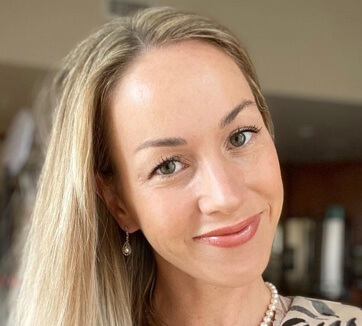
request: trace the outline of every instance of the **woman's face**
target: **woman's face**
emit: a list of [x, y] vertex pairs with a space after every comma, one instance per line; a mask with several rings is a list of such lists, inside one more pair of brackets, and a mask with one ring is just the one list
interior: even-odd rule
[[[244, 284], [260, 276], [268, 262], [273, 238], [280, 215], [283, 201], [283, 191], [278, 158], [272, 139], [255, 104], [255, 100], [246, 79], [232, 59], [215, 47], [193, 40], [150, 51], [140, 57], [130, 68], [117, 87], [111, 101], [112, 150], [120, 176], [116, 187], [122, 190], [123, 201], [118, 205], [124, 209], [112, 212], [122, 226], [128, 226], [131, 232], [140, 228], [154, 250], [159, 271], [165, 275], [185, 275], [213, 284], [233, 286]], [[244, 221], [256, 215], [252, 224], [242, 231]]]

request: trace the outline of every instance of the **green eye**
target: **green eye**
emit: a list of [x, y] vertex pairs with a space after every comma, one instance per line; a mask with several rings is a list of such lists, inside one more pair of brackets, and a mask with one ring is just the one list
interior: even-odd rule
[[235, 134], [231, 136], [230, 141], [234, 147], [239, 147], [245, 144], [246, 140], [246, 137], [244, 131], [240, 132], [238, 132]]
[[159, 169], [160, 172], [165, 175], [174, 173], [176, 168], [176, 165], [174, 161], [167, 161], [169, 162], [165, 162]]
[[170, 177], [177, 172], [182, 169], [183, 165], [179, 156], [172, 156], [174, 157], [166, 158], [161, 158], [161, 162], [155, 167], [149, 175], [149, 179], [150, 178], [155, 175], [155, 176], [162, 177]]
[[260, 132], [261, 128], [257, 128], [256, 126], [247, 126], [243, 128], [239, 128], [234, 132], [233, 132], [229, 139], [230, 139], [230, 143], [235, 147], [239, 147], [243, 146], [249, 142], [252, 137], [252, 134], [255, 134]]

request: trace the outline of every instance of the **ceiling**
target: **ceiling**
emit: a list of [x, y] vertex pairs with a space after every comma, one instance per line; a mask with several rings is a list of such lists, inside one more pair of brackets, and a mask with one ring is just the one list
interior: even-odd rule
[[[315, 161], [358, 160], [362, 159], [361, 133], [358, 128], [362, 123], [362, 44], [361, 40], [362, 24], [360, 17], [362, 10], [362, 1], [343, 2], [338, 0], [306, 0], [301, 2], [282, 0], [267, 1], [253, 0], [246, 1], [232, 0], [219, 1], [213, 0], [143, 0], [144, 4], [169, 5], [211, 16], [231, 28], [246, 45], [256, 67], [263, 91], [269, 103], [276, 128], [276, 144], [282, 161]], [[5, 132], [13, 116], [19, 108], [32, 105], [39, 86], [47, 72], [59, 66], [63, 57], [79, 42], [109, 19], [104, 0], [68, 0], [58, 1], [26, 0], [2, 1], [0, 8], [0, 138]]]

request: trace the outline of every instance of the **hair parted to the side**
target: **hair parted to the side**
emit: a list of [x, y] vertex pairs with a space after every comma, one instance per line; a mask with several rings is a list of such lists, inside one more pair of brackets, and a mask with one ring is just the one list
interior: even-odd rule
[[111, 135], [107, 134], [109, 101], [115, 86], [131, 63], [149, 49], [192, 39], [200, 40], [217, 47], [229, 55], [237, 64], [246, 77], [268, 130], [273, 138], [273, 125], [252, 64], [244, 48], [230, 31], [209, 18], [166, 7], [146, 9], [130, 17], [116, 19], [82, 42], [66, 59], [54, 82], [58, 95], [53, 125], [44, 165], [39, 182], [36, 202], [19, 272], [20, 285], [18, 298], [10, 320], [10, 326], [103, 326], [160, 325], [151, 303], [156, 274], [155, 260], [151, 248], [140, 230], [129, 237], [133, 253], [125, 261], [121, 251], [125, 240], [124, 233], [96, 194], [95, 175], [98, 173], [111, 181], [115, 173], [110, 157]]

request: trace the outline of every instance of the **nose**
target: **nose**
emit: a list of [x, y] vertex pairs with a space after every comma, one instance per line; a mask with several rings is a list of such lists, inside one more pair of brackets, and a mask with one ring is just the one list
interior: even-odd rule
[[202, 213], [208, 215], [219, 213], [227, 215], [232, 215], [237, 211], [246, 199], [246, 190], [244, 172], [243, 174], [239, 166], [238, 170], [234, 164], [225, 160], [213, 160], [205, 163], [201, 173], [200, 174], [200, 184], [199, 207]]

